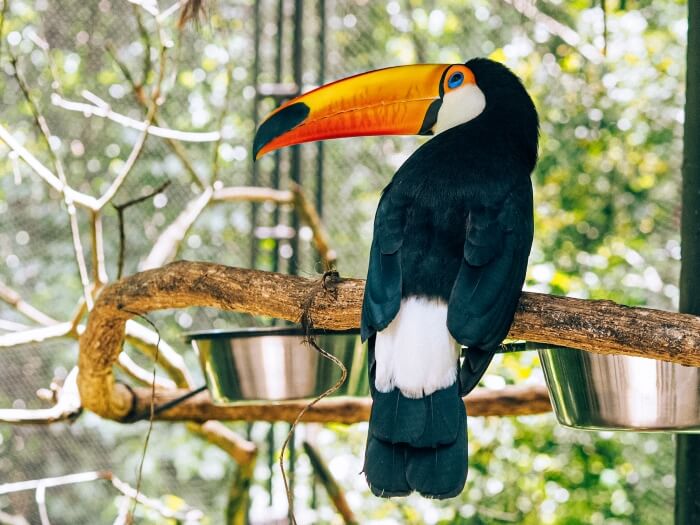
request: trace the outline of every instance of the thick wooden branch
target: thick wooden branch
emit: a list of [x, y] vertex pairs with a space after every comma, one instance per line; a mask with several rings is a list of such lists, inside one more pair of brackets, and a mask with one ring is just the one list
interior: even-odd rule
[[[125, 322], [134, 315], [162, 309], [197, 306], [210, 307], [296, 321], [300, 320], [305, 304], [316, 328], [347, 329], [359, 326], [364, 280], [346, 279], [322, 286], [318, 280], [247, 269], [233, 268], [210, 263], [178, 262], [161, 268], [140, 273], [106, 287], [99, 296], [80, 341], [79, 384], [85, 407], [105, 417], [120, 420], [133, 412], [144, 398], [141, 394], [115, 382], [111, 368], [118, 356], [124, 336]], [[514, 338], [578, 348], [597, 353], [634, 355], [700, 367], [700, 318], [689, 315], [622, 306], [608, 301], [592, 301], [530, 293], [523, 293], [510, 334]], [[222, 416], [212, 405], [203, 416], [204, 404], [200, 397], [182, 405], [176, 418], [200, 420]], [[245, 418], [242, 412], [235, 418], [228, 412], [227, 419]], [[333, 414], [343, 421], [352, 416]], [[476, 413], [474, 407], [470, 402], [470, 413]], [[169, 412], [175, 418], [177, 408]], [[340, 401], [328, 400], [329, 406]], [[357, 404], [350, 410], [361, 410]]]
[[[299, 413], [309, 403], [306, 401], [294, 401], [274, 403], [250, 403], [234, 406], [218, 406], [213, 404], [207, 392], [203, 392], [174, 407], [156, 415], [156, 419], [173, 421], [188, 420], [201, 421], [206, 419], [227, 421], [280, 421], [293, 422]], [[529, 415], [548, 412], [552, 409], [545, 385], [534, 386], [511, 386], [498, 390], [477, 388], [464, 399], [469, 416], [496, 416]], [[351, 424], [368, 420], [371, 407], [371, 399], [355, 397], [324, 398], [306, 412], [302, 420], [306, 422]], [[141, 388], [134, 388], [134, 400], [136, 413], [148, 413], [151, 397], [151, 389]], [[166, 403], [182, 395], [184, 391], [158, 391], [156, 395], [156, 405]]]

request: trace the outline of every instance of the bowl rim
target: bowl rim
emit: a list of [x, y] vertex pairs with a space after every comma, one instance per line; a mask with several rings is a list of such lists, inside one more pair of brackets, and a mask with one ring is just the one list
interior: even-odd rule
[[[269, 336], [294, 336], [298, 337], [307, 335], [307, 331], [302, 326], [281, 326], [279, 327], [256, 327], [229, 329], [212, 329], [187, 332], [183, 334], [184, 341], [188, 343], [196, 340], [219, 339], [236, 339]], [[308, 331], [309, 334], [317, 336], [324, 335], [360, 335], [360, 328], [355, 328], [344, 330], [333, 330], [318, 328], [313, 328]]]

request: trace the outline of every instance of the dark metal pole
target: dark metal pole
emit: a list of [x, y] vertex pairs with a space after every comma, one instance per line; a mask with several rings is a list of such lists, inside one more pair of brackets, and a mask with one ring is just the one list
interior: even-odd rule
[[[685, 117], [684, 130], [684, 148], [682, 192], [681, 243], [682, 251], [680, 283], [680, 311], [700, 315], [700, 0], [689, 0]], [[700, 435], [685, 435], [677, 434], [676, 468], [675, 525], [700, 524]]]
[[[293, 72], [294, 80], [300, 92], [303, 84], [302, 72], [303, 58], [303, 0], [295, 0], [294, 22], [293, 45]], [[291, 274], [297, 274], [299, 261], [299, 220], [297, 212], [292, 214], [292, 227], [296, 233], [290, 242], [293, 252], [289, 262], [288, 272]], [[290, 176], [292, 183], [301, 184], [301, 146], [297, 145], [291, 148], [290, 167]]]
[[[257, 129], [259, 121], [259, 109], [258, 111], [259, 98], [257, 94], [259, 87], [260, 59], [260, 38], [261, 34], [260, 11], [260, 2], [254, 1], [254, 8], [253, 19], [254, 27], [254, 49], [253, 72], [253, 84], [256, 90], [256, 94], [253, 99], [253, 117], [254, 129]], [[257, 225], [258, 209], [258, 205], [254, 203], [251, 206], [251, 241], [250, 268], [256, 268], [258, 252], [258, 241], [255, 234], [255, 229]], [[258, 183], [258, 167], [253, 158], [252, 160], [251, 185], [255, 187]]]
[[[275, 67], [275, 82], [279, 85], [282, 81], [283, 48], [284, 26], [284, 0], [278, 0], [277, 11], [277, 20], [278, 24], [277, 33], [277, 41]], [[277, 149], [274, 153], [274, 167], [272, 175], [272, 184], [274, 188], [280, 189], [280, 175], [281, 151]], [[275, 238], [274, 242], [272, 271], [279, 272], [279, 240]], [[276, 205], [273, 215], [273, 225], [278, 226], [280, 219], [280, 214], [279, 205]]]
[[[318, 84], [322, 85], [325, 81], [326, 51], [326, 4], [325, 0], [318, 0], [319, 38], [319, 48], [318, 59], [319, 63], [318, 70]], [[324, 149], [323, 140], [317, 143], [316, 170], [316, 205], [319, 216], [323, 219], [323, 213], [324, 175], [323, 171], [324, 165]]]

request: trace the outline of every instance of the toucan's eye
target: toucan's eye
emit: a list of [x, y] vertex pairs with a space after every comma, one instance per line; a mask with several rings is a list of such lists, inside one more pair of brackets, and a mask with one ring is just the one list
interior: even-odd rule
[[464, 80], [464, 76], [462, 72], [455, 72], [449, 77], [448, 82], [448, 87], [450, 88], [454, 88], [458, 87], [462, 84]]

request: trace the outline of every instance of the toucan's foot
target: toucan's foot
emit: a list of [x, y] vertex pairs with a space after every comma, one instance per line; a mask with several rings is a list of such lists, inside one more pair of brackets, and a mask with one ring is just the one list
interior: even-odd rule
[[495, 353], [491, 351], [486, 351], [476, 347], [472, 347], [463, 352], [464, 358], [459, 371], [460, 396], [464, 396], [474, 389], [483, 376], [492, 360]]

